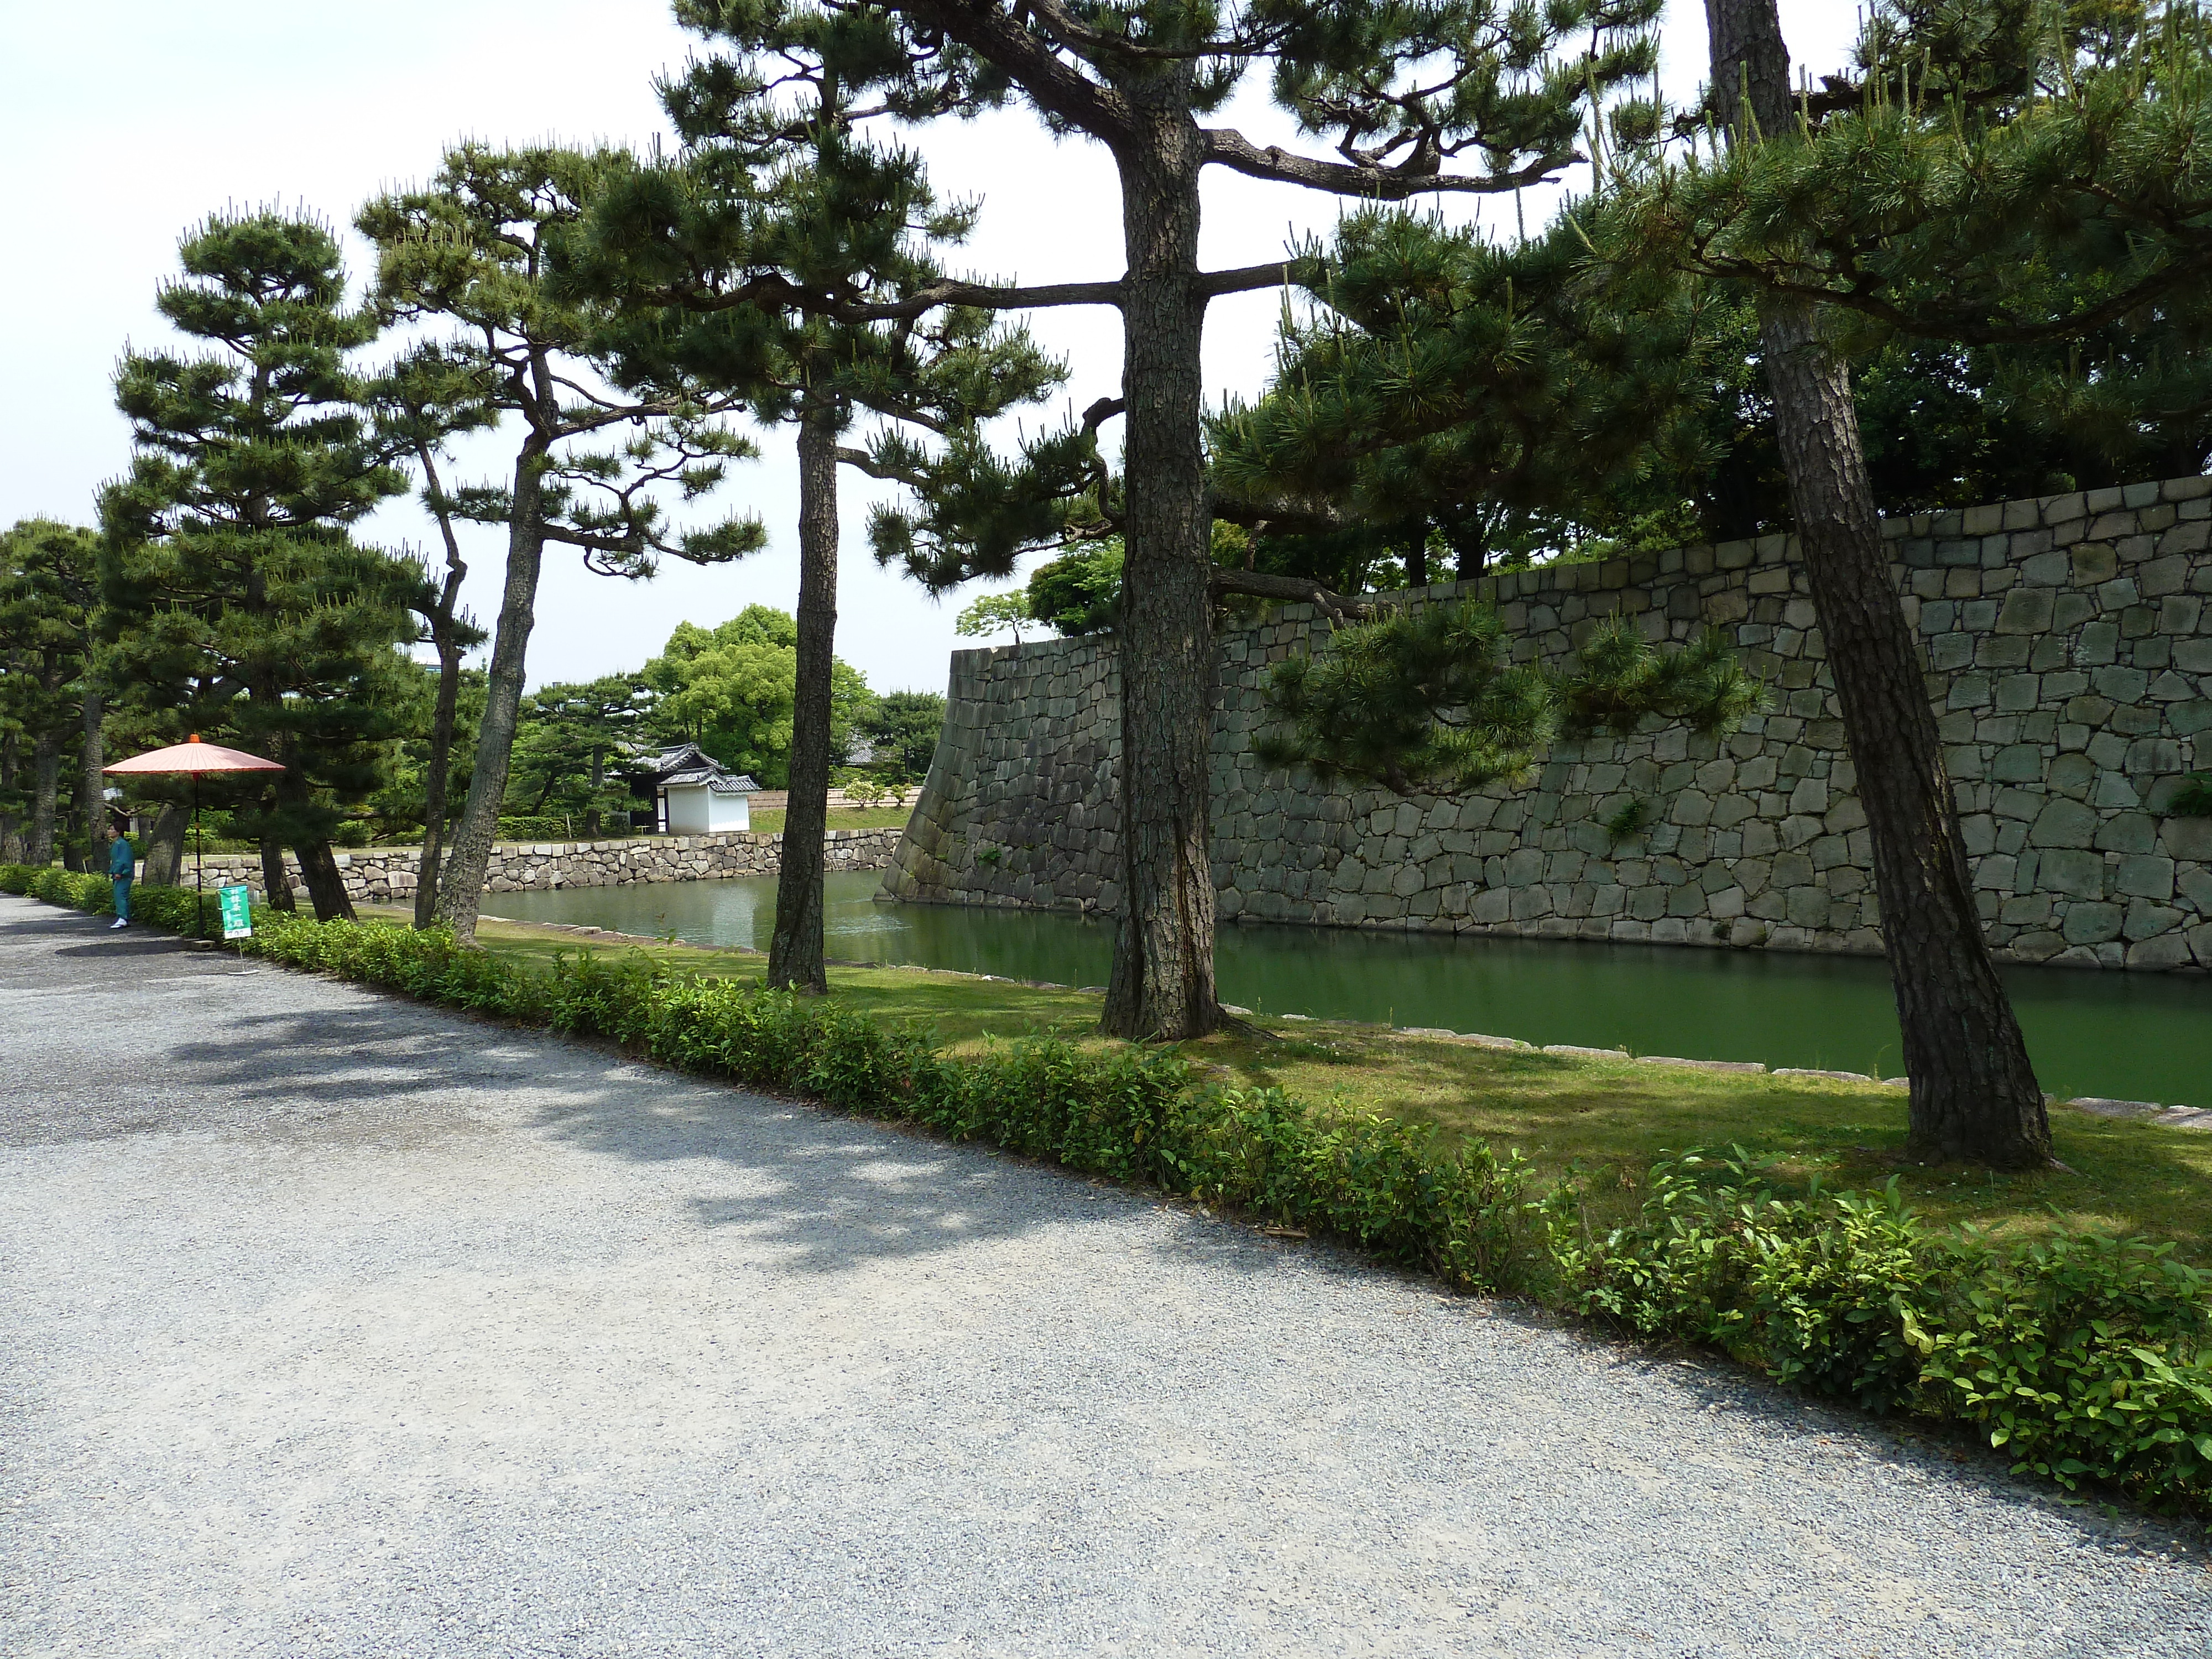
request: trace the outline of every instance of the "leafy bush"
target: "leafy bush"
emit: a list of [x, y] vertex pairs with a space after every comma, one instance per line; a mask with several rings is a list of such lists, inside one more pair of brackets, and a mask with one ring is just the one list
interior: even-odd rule
[[[1516, 1290], [1632, 1335], [1713, 1347], [1808, 1392], [1968, 1430], [2062, 1486], [2102, 1481], [2163, 1506], [2212, 1514], [2212, 1277], [2176, 1260], [2166, 1245], [2082, 1232], [2009, 1246], [1973, 1231], [1930, 1231], [1900, 1201], [1894, 1182], [1881, 1193], [1779, 1192], [1749, 1157], [1688, 1152], [1651, 1167], [1636, 1220], [1597, 1232], [1575, 1182], [1530, 1197], [1524, 1165], [1474, 1140], [1448, 1150], [1431, 1127], [1303, 1104], [1279, 1091], [1206, 1085], [1175, 1054], [1127, 1047], [1097, 1054], [1050, 1038], [995, 1043], [975, 1059], [940, 1054], [921, 1030], [885, 1026], [831, 1002], [678, 973], [640, 952], [559, 957], [551, 970], [526, 970], [430, 931], [257, 911], [250, 953], [515, 1022], [609, 1040], [672, 1066], [926, 1127], [1123, 1182], [1142, 1183], [1342, 1240], [1466, 1290]], [[0, 889], [102, 913], [110, 890], [103, 877], [0, 866]], [[191, 890], [142, 889], [133, 908], [154, 924], [190, 933], [196, 919]]]
[[1564, 1184], [1540, 1201], [1559, 1304], [1644, 1337], [1667, 1337], [1716, 1347], [1795, 1385], [1867, 1407], [1960, 1424], [2010, 1453], [2016, 1468], [2074, 1487], [2085, 1479], [2113, 1484], [2168, 1505], [2212, 1508], [2212, 1276], [2173, 1259], [2169, 1244], [2069, 1232], [2046, 1242], [2002, 1245], [1975, 1230], [1929, 1233], [1900, 1201], [1893, 1181], [1882, 1194], [1776, 1194], [1741, 1152], [1728, 1159], [1693, 1153], [1653, 1166], [1638, 1221], [1593, 1237], [1577, 1189]]

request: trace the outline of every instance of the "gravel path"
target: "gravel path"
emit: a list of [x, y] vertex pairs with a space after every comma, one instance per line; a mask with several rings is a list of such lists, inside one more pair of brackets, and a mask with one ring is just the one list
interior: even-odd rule
[[1644, 1358], [1359, 1265], [1038, 1169], [629, 1065], [598, 1048], [514, 1033], [0, 896], [0, 1650], [15, 1656], [1182, 1655], [2203, 1655], [2212, 1648], [2212, 1571], [2155, 1525], [2052, 1504], [2001, 1473], [1754, 1387], [1723, 1369]]

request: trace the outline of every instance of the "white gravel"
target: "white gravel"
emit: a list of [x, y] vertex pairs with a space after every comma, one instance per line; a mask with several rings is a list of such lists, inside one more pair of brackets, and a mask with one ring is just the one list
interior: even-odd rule
[[655, 1072], [589, 1047], [522, 1035], [0, 896], [0, 1649], [12, 1656], [1182, 1655], [2203, 1655], [2212, 1648], [2212, 1575], [2202, 1553], [2154, 1522], [2057, 1504], [2001, 1472], [1705, 1366], [1639, 1356], [1482, 1303], [1043, 1170]]

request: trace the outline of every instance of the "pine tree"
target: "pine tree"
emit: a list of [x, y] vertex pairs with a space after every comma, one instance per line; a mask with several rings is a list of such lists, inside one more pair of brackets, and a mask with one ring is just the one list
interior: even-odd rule
[[144, 725], [175, 740], [196, 731], [283, 762], [272, 786], [214, 787], [240, 831], [260, 841], [268, 901], [281, 908], [292, 902], [281, 848], [293, 847], [319, 918], [352, 915], [329, 840], [348, 808], [373, 793], [395, 724], [396, 644], [408, 635], [406, 566], [352, 539], [347, 527], [404, 485], [356, 404], [360, 387], [347, 359], [380, 331], [374, 317], [346, 308], [341, 254], [330, 228], [309, 218], [268, 211], [212, 216], [182, 240], [183, 278], [161, 286], [156, 306], [180, 332], [210, 348], [198, 356], [129, 351], [117, 374], [117, 402], [133, 423], [134, 454], [128, 474], [102, 489], [104, 620], [114, 683], [126, 690]]
[[[1403, 221], [1350, 223], [1310, 285], [1327, 312], [1290, 337], [1277, 387], [1218, 426], [1218, 466], [1232, 485], [1259, 499], [1291, 480], [1367, 509], [1464, 489], [1591, 518], [1591, 501], [1634, 501], [1649, 480], [1671, 482], [1717, 534], [1800, 530], [1876, 846], [1877, 875], [1912, 1076], [1912, 1144], [1925, 1154], [2031, 1165], [2048, 1154], [2047, 1127], [2016, 1027], [1981, 938], [1942, 759], [1877, 529], [1875, 488], [1884, 476], [1905, 500], [2031, 474], [2039, 483], [2057, 464], [2111, 465], [2166, 447], [2192, 466], [2205, 454], [2205, 34], [2195, 8], [2075, 7], [2067, 14], [2014, 2], [1875, 9], [1856, 72], [1794, 94], [1772, 5], [1714, 3], [1716, 127], [1686, 118], [1674, 131], [1708, 143], [1711, 157], [1653, 167], [1637, 150], [1668, 136], [1648, 107], [1619, 111], [1596, 195], [1572, 205], [1548, 242], [1583, 250], [1543, 282], [1522, 250], [1449, 249], [1436, 228]], [[1603, 395], [1555, 395], [1595, 364], [1634, 370], [1626, 384], [1680, 435], [1617, 450], [1629, 483], [1601, 464]], [[1669, 386], [1606, 341], [1643, 334], [1696, 369]], [[1870, 357], [1876, 443], [1863, 439], [1849, 362]]]
[[483, 361], [428, 344], [405, 351], [366, 392], [382, 438], [396, 457], [410, 459], [420, 473], [420, 499], [438, 529], [445, 564], [434, 581], [424, 561], [414, 608], [439, 664], [421, 773], [423, 792], [420, 811], [422, 836], [414, 906], [414, 926], [425, 929], [434, 923], [444, 845], [453, 818], [448, 800], [464, 675], [463, 653], [484, 642], [485, 633], [459, 604], [467, 568], [456, 528], [461, 504], [446, 492], [442, 470], [452, 439], [497, 423], [492, 380]]
[[1313, 314], [1285, 317], [1271, 386], [1254, 404], [1231, 403], [1210, 424], [1217, 509], [1259, 527], [1265, 544], [1293, 538], [1264, 532], [1310, 524], [1331, 529], [1305, 535], [1310, 577], [1336, 591], [1313, 596], [1340, 611], [1380, 556], [1396, 557], [1408, 586], [1429, 578], [1426, 542], [1451, 555], [1461, 579], [1479, 575], [1494, 554], [1516, 552], [1513, 524], [1629, 533], [1637, 517], [1663, 515], [1697, 475], [1720, 459], [1709, 416], [1741, 340], [1729, 296], [1664, 272], [1625, 271], [1609, 283], [1591, 281], [1587, 240], [1569, 215], [1532, 240], [1506, 241], [1401, 211], [1370, 210], [1346, 216], [1327, 245], [1311, 245], [1298, 264]]
[[[1911, 1077], [1911, 1146], [1923, 1156], [2032, 1168], [2050, 1158], [2050, 1128], [2025, 1045], [1982, 933], [1936, 720], [1923, 692], [1917, 647], [1889, 580], [1852, 386], [1850, 356], [1886, 331], [1959, 345], [2015, 345], [2087, 337], [2149, 312], [2179, 337], [2201, 338], [2212, 276], [2212, 33], [2196, 4], [2051, 5], [1993, 0], [1932, 8], [1884, 3], [1871, 11], [1856, 72], [1826, 79], [1819, 94], [1790, 86], [1790, 61], [1773, 0], [1708, 0], [1716, 137], [1711, 156], [1624, 174], [1601, 240], [1617, 257], [1741, 282], [1757, 295], [1762, 362], [1774, 402], [1776, 435], [1874, 845], [1877, 888]], [[2078, 379], [2091, 401], [2157, 403], [2161, 374], [2138, 363]]]
[[[1097, 400], [1079, 425], [1008, 467], [968, 445], [949, 444], [919, 520], [884, 525], [878, 548], [935, 586], [1009, 571], [1021, 551], [1064, 538], [1073, 499], [1088, 494], [1089, 530], [1119, 532], [1127, 550], [1120, 618], [1121, 907], [1103, 1028], [1122, 1036], [1194, 1037], [1216, 1028], [1208, 755], [1214, 673], [1211, 600], [1223, 590], [1303, 598], [1313, 586], [1216, 565], [1203, 443], [1200, 348], [1206, 306], [1214, 296], [1279, 284], [1285, 260], [1206, 273], [1196, 257], [1202, 173], [1208, 167], [1355, 199], [1395, 201], [1450, 193], [1503, 193], [1553, 176], [1577, 159], [1584, 106], [1653, 70], [1648, 27], [1659, 0], [1555, 0], [1540, 9], [1498, 0], [1430, 0], [1376, 7], [1278, 0], [1197, 7], [1165, 0], [1066, 7], [1024, 0], [821, 0], [856, 27], [892, 24], [898, 49], [957, 70], [972, 103], [1017, 90], [1057, 134], [1079, 133], [1108, 147], [1120, 176], [1126, 266], [1115, 278], [1027, 289], [941, 284], [931, 297], [994, 308], [1103, 303], [1121, 311], [1125, 343], [1121, 395]], [[1252, 64], [1272, 64], [1273, 95], [1309, 138], [1334, 145], [1328, 159], [1206, 125]], [[1103, 421], [1127, 416], [1119, 485], [1096, 466], [1096, 433]]]
[[[840, 465], [878, 477], [907, 477], [915, 450], [902, 428], [961, 432], [1055, 385], [1060, 372], [1018, 329], [997, 328], [979, 311], [910, 302], [941, 278], [935, 252], [965, 234], [973, 215], [938, 206], [914, 155], [869, 143], [863, 126], [890, 116], [909, 119], [956, 107], [968, 97], [961, 66], [938, 66], [901, 51], [885, 21], [794, 0], [727, 4], [684, 2], [678, 18], [722, 49], [663, 88], [664, 102], [686, 148], [672, 165], [642, 170], [611, 188], [595, 220], [592, 245], [575, 247], [565, 274], [580, 289], [618, 297], [625, 312], [612, 334], [624, 383], [741, 397], [757, 419], [794, 427], [799, 481], [796, 698], [769, 983], [815, 994], [828, 989], [823, 956], [823, 859], [830, 771], [840, 746], [832, 738]], [[840, 441], [856, 418], [872, 416], [885, 423], [865, 449]], [[835, 313], [850, 309], [893, 313], [863, 321]]]
[[636, 580], [650, 576], [662, 555], [714, 564], [756, 550], [764, 540], [757, 520], [738, 516], [680, 534], [666, 526], [662, 495], [694, 501], [721, 483], [728, 461], [753, 454], [750, 444], [715, 422], [718, 407], [680, 394], [627, 398], [605, 392], [591, 341], [608, 319], [593, 304], [556, 295], [548, 280], [553, 246], [580, 222], [595, 191], [633, 164], [619, 153], [544, 147], [503, 150], [471, 143], [450, 150], [429, 188], [388, 194], [363, 207], [356, 223], [378, 248], [377, 305], [388, 319], [445, 323], [452, 331], [435, 343], [448, 370], [477, 381], [485, 406], [518, 434], [509, 482], [434, 491], [453, 519], [501, 526], [507, 532], [506, 573], [467, 798], [438, 882], [434, 916], [459, 937], [471, 939], [508, 778], [545, 547], [574, 547], [592, 571]]

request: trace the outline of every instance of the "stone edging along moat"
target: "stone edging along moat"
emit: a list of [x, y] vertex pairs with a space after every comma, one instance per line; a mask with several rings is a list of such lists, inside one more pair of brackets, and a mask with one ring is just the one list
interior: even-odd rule
[[[642, 836], [613, 841], [496, 844], [493, 850], [485, 888], [490, 893], [661, 882], [696, 881], [772, 874], [779, 869], [781, 834], [731, 834], [690, 836]], [[337, 852], [349, 898], [357, 902], [391, 902], [411, 898], [418, 884], [420, 848], [391, 848]], [[824, 840], [825, 867], [833, 873], [885, 867], [902, 831], [895, 828], [829, 830]], [[210, 884], [245, 883], [257, 902], [264, 897], [261, 864], [258, 854], [224, 854], [208, 857], [205, 873]], [[187, 856], [180, 881], [191, 884], [194, 861]], [[296, 880], [297, 860], [288, 852], [285, 864]]]
[[[1288, 1013], [1276, 1018], [1286, 1023], [1388, 1031], [1392, 1036], [1570, 1058], [1612, 1060], [1716, 1073], [1823, 1079], [1873, 1085], [1903, 1091], [1905, 1079], [1884, 1079], [1848, 1071], [1766, 1066], [1762, 1062], [1706, 1060], [1656, 1055], [1632, 1055], [1626, 1051], [1567, 1045], [1537, 1046], [1517, 1039], [1433, 1028], [1371, 1027]], [[2152, 1122], [2162, 1127], [2212, 1132], [2212, 1109], [2094, 1097], [2050, 1098], [2050, 1103], [2095, 1115]], [[1097, 993], [1101, 989], [911, 964], [829, 959], [828, 965], [933, 974], [988, 982], [1012, 982], [1034, 989]], [[517, 924], [617, 943], [651, 946], [662, 941], [587, 925], [528, 921]], [[765, 958], [766, 953], [745, 946], [698, 947]], [[1251, 1018], [1252, 1010], [1224, 1004], [1224, 1012], [1240, 1018]], [[486, 917], [515, 923], [516, 919]]]

